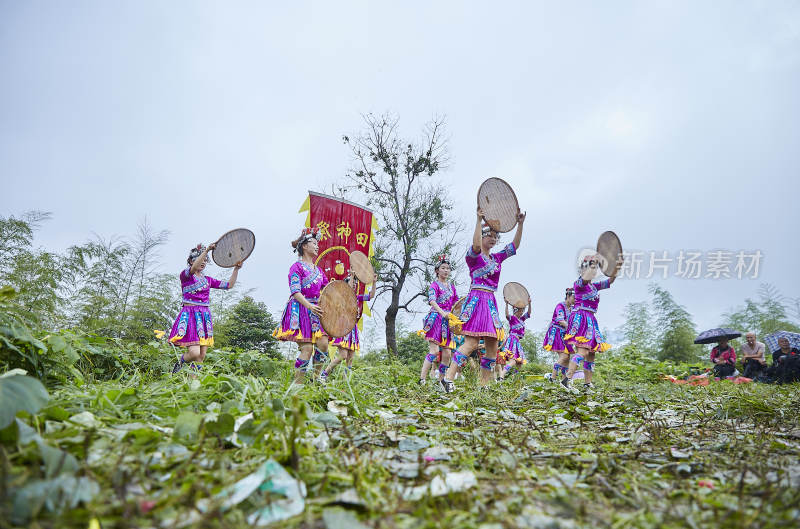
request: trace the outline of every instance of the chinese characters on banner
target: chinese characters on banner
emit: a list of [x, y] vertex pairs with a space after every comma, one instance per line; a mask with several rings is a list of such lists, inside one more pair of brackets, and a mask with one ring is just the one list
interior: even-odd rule
[[[320, 235], [317, 263], [330, 280], [343, 279], [348, 275], [350, 268], [349, 257], [351, 252], [358, 250], [371, 258], [373, 251], [372, 244], [377, 223], [371, 211], [350, 202], [334, 197], [309, 191], [309, 196], [299, 211], [308, 213], [305, 226], [318, 228]], [[358, 294], [364, 293], [366, 285], [360, 284]], [[365, 314], [369, 315], [369, 308], [364, 305]]]

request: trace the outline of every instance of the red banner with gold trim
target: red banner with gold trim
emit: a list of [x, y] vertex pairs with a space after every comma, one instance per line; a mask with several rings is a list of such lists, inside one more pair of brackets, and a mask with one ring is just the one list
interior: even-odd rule
[[[373, 243], [374, 233], [378, 226], [372, 212], [364, 207], [342, 199], [309, 191], [309, 196], [301, 207], [300, 212], [308, 212], [305, 226], [318, 228], [320, 233], [319, 248], [317, 263], [329, 279], [343, 279], [348, 275], [350, 268], [349, 257], [351, 252], [358, 250], [370, 257], [374, 254]], [[364, 294], [366, 285], [359, 286], [359, 294]], [[364, 304], [364, 313], [369, 315], [368, 305]]]

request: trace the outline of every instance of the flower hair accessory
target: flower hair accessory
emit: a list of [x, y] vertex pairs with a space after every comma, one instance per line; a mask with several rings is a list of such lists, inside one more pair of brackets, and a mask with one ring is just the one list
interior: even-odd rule
[[435, 259], [435, 270], [439, 269], [441, 265], [446, 264], [450, 266], [451, 266], [451, 264], [446, 255], [447, 254], [443, 254]]

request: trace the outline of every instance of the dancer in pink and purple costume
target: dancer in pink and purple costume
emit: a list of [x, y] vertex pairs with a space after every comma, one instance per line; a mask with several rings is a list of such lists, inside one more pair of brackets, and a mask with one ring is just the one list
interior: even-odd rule
[[305, 228], [300, 235], [291, 245], [301, 258], [290, 267], [288, 277], [290, 296], [282, 316], [280, 328], [274, 331], [273, 336], [281, 341], [292, 341], [298, 344], [300, 351], [295, 364], [295, 383], [303, 384], [313, 355], [314, 368], [321, 372], [324, 363], [328, 358], [328, 337], [321, 325], [319, 318], [323, 311], [318, 304], [321, 290], [327, 285], [328, 280], [321, 268], [314, 263], [318, 255], [319, 231]]
[[439, 380], [442, 380], [451, 361], [452, 350], [455, 346], [450, 327], [451, 309], [458, 299], [455, 286], [447, 281], [451, 271], [451, 264], [443, 254], [437, 261], [434, 268], [436, 280], [432, 282], [428, 288], [428, 302], [431, 308], [423, 321], [423, 329], [416, 333], [428, 341], [429, 351], [425, 358], [420, 375], [419, 385], [426, 381], [431, 366], [438, 362]]
[[599, 302], [599, 290], [609, 288], [615, 281], [624, 260], [620, 258], [610, 278], [596, 282], [591, 282], [598, 275], [598, 266], [602, 257], [598, 255], [584, 257], [580, 266], [580, 275], [574, 284], [575, 304], [571, 311], [565, 336], [565, 343], [574, 347], [577, 351], [569, 363], [569, 368], [561, 383], [568, 388], [573, 375], [577, 369], [578, 364], [582, 361], [585, 380], [584, 387], [590, 389], [594, 387], [592, 380], [595, 357], [596, 352], [604, 352], [610, 349], [611, 345], [605, 341], [595, 316]]
[[523, 365], [527, 362], [524, 350], [521, 345], [520, 340], [525, 336], [525, 321], [531, 317], [532, 311], [532, 302], [529, 296], [527, 310], [523, 315], [523, 308], [514, 308], [513, 315], [509, 311], [509, 306], [507, 302], [506, 307], [506, 318], [509, 323], [509, 334], [504, 343], [498, 356], [502, 355], [505, 364], [498, 378], [502, 381], [510, 370], [517, 366]]
[[198, 370], [206, 355], [208, 347], [214, 344], [212, 319], [209, 307], [210, 288], [226, 290], [233, 287], [238, 277], [238, 270], [243, 266], [241, 262], [237, 263], [228, 281], [222, 281], [202, 274], [208, 261], [208, 251], [215, 249], [215, 242], [206, 247], [199, 244], [191, 250], [187, 262], [188, 267], [179, 274], [182, 288], [182, 308], [172, 327], [168, 340], [177, 346], [187, 347], [187, 350], [173, 366], [172, 373], [177, 373], [187, 361], [193, 370]]
[[567, 372], [570, 355], [574, 353], [572, 345], [564, 343], [564, 338], [568, 322], [568, 318], [575, 301], [574, 289], [571, 287], [566, 289], [565, 297], [565, 301], [558, 303], [554, 310], [551, 322], [546, 332], [542, 347], [546, 350], [556, 352], [559, 356], [553, 366], [552, 381], [557, 383], [559, 375], [564, 376]]
[[472, 279], [470, 291], [466, 298], [459, 316], [461, 331], [465, 338], [465, 342], [455, 353], [450, 366], [441, 382], [444, 389], [448, 393], [454, 390], [453, 382], [459, 367], [468, 361], [468, 357], [478, 346], [479, 340], [483, 338], [486, 352], [481, 359], [481, 370], [480, 385], [485, 386], [492, 380], [494, 368], [497, 358], [498, 342], [502, 342], [504, 335], [503, 325], [500, 320], [495, 297], [500, 275], [502, 262], [509, 257], [515, 254], [520, 245], [525, 217], [524, 213], [518, 213], [516, 233], [512, 242], [499, 252], [489, 253], [497, 242], [497, 232], [482, 223], [483, 212], [478, 208], [472, 243], [465, 258]]

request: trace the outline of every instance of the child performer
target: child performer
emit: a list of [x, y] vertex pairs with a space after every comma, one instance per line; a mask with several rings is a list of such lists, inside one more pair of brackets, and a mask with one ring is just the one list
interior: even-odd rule
[[559, 356], [553, 367], [552, 382], [558, 381], [559, 375], [563, 376], [567, 373], [570, 355], [574, 353], [572, 345], [564, 343], [564, 337], [567, 326], [567, 320], [575, 301], [574, 288], [566, 288], [565, 301], [557, 304], [554, 310], [551, 323], [545, 335], [543, 343], [543, 348], [548, 351], [555, 351]]
[[523, 365], [527, 362], [524, 351], [521, 346], [520, 341], [525, 336], [525, 321], [530, 318], [532, 310], [532, 303], [529, 296], [527, 311], [523, 314], [523, 309], [515, 307], [513, 315], [509, 313], [509, 305], [506, 303], [506, 317], [509, 324], [509, 335], [504, 343], [500, 354], [504, 356], [505, 364], [503, 370], [500, 374], [500, 380], [503, 381], [507, 373], [517, 365]]
[[423, 384], [426, 380], [431, 365], [438, 362], [439, 380], [443, 379], [445, 373], [450, 365], [452, 350], [455, 346], [450, 328], [450, 310], [459, 299], [454, 284], [447, 282], [451, 271], [451, 265], [444, 254], [437, 261], [434, 268], [436, 278], [430, 285], [428, 289], [428, 301], [431, 308], [428, 314], [423, 321], [423, 329], [417, 333], [428, 341], [429, 351], [425, 358], [420, 375], [419, 384]]
[[497, 232], [487, 225], [482, 225], [482, 210], [478, 208], [472, 243], [465, 257], [472, 281], [470, 291], [463, 305], [459, 318], [462, 323], [462, 333], [465, 337], [465, 342], [454, 354], [452, 362], [441, 382], [444, 389], [448, 393], [454, 390], [453, 381], [459, 367], [467, 361], [469, 354], [478, 347], [479, 340], [483, 337], [486, 352], [481, 359], [481, 387], [486, 385], [492, 380], [494, 367], [497, 359], [498, 342], [504, 338], [503, 326], [500, 320], [494, 293], [498, 286], [502, 263], [506, 258], [515, 255], [520, 243], [526, 213], [518, 213], [518, 223], [514, 239], [501, 252], [489, 253], [497, 242]]
[[238, 276], [238, 271], [242, 266], [241, 262], [237, 263], [228, 281], [221, 281], [202, 274], [208, 261], [208, 251], [215, 249], [215, 243], [211, 243], [207, 248], [199, 244], [191, 250], [187, 262], [188, 266], [179, 275], [182, 287], [182, 308], [172, 327], [169, 337], [170, 342], [188, 349], [173, 366], [172, 373], [176, 373], [189, 361], [192, 369], [200, 369], [195, 363], [202, 363], [206, 355], [207, 349], [214, 344], [212, 319], [209, 304], [210, 288], [223, 289], [233, 288]]
[[273, 336], [281, 341], [293, 341], [298, 344], [300, 351], [295, 364], [295, 383], [303, 385], [312, 355], [315, 368], [322, 369], [322, 365], [328, 358], [328, 338], [321, 326], [319, 316], [323, 313], [318, 304], [320, 293], [328, 281], [322, 270], [314, 264], [318, 255], [319, 231], [315, 229], [305, 228], [297, 239], [290, 243], [294, 250], [301, 258], [290, 267], [288, 277], [290, 296], [283, 314], [280, 328], [274, 331]]
[[569, 369], [561, 382], [563, 386], [568, 388], [572, 377], [582, 360], [585, 379], [584, 387], [590, 389], [594, 387], [592, 380], [594, 362], [596, 352], [605, 352], [612, 346], [605, 342], [595, 316], [599, 302], [599, 290], [606, 289], [613, 283], [622, 264], [621, 258], [610, 278], [597, 282], [592, 282], [598, 272], [599, 255], [585, 257], [580, 266], [580, 275], [574, 284], [575, 304], [572, 309], [568, 323], [568, 328], [565, 338], [565, 343], [574, 347], [576, 351], [569, 363]]
[[[328, 376], [333, 370], [342, 360], [346, 360], [346, 371], [348, 375], [352, 367], [352, 363], [355, 352], [359, 350], [360, 344], [358, 330], [358, 322], [354, 327], [347, 335], [333, 340], [332, 345], [337, 346], [337, 353], [328, 366], [320, 375], [322, 380], [326, 381]], [[376, 284], [374, 281], [369, 294], [357, 294], [357, 300], [359, 308], [358, 320], [361, 316], [363, 309], [363, 303], [374, 298], [375, 292]], [[354, 273], [351, 271], [346, 281], [350, 284], [357, 293], [359, 285], [359, 281], [354, 278]]]

